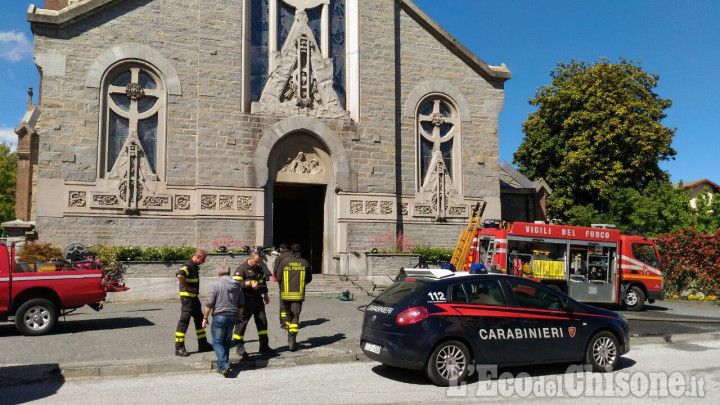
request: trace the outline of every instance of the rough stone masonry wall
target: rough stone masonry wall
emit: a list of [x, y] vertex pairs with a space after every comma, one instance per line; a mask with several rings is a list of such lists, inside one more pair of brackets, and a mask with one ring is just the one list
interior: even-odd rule
[[396, 106], [394, 32], [395, 1], [359, 0], [359, 19], [360, 51], [359, 55], [360, 75], [360, 121], [358, 127], [358, 139], [351, 147], [350, 156], [352, 167], [358, 174], [358, 192], [380, 192], [395, 193], [395, 118]]
[[[440, 248], [454, 249], [460, 235], [466, 228], [466, 224], [442, 223], [425, 224], [421, 223], [405, 223], [403, 227], [403, 233], [406, 243], [416, 246], [428, 246]], [[387, 250], [388, 240], [393, 241], [396, 234], [396, 223], [379, 223], [363, 222], [348, 224], [348, 252], [369, 252], [373, 247], [383, 250]]]
[[108, 245], [159, 246], [192, 246], [209, 249], [213, 247], [213, 242], [225, 238], [231, 238], [251, 246], [255, 244], [255, 221], [238, 219], [211, 219], [153, 218], [131, 217], [71, 217], [57, 218], [43, 217], [42, 243], [51, 243], [60, 247], [71, 242], [78, 242], [87, 245], [104, 244]]
[[[401, 59], [400, 70], [403, 108], [409, 93], [419, 84], [428, 80], [442, 80], [448, 82], [459, 90], [470, 107], [470, 120], [462, 123], [462, 163], [464, 196], [469, 197], [499, 197], [498, 160], [498, 117], [503, 107], [504, 93], [502, 81], [494, 84], [487, 81], [455, 55], [406, 13], [402, 12], [400, 16], [400, 39]], [[402, 113], [403, 157], [403, 173], [410, 173], [414, 181], [415, 123], [414, 117], [406, 117]], [[410, 182], [403, 182], [403, 193], [414, 193], [414, 184]]]

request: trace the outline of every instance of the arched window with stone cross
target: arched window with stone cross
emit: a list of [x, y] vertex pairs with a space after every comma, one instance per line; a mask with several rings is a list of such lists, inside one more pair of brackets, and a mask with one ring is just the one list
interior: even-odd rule
[[141, 147], [142, 165], [148, 164], [150, 172], [160, 179], [164, 177], [166, 95], [166, 88], [160, 75], [150, 66], [137, 61], [123, 62], [109, 69], [103, 79], [101, 140], [100, 145], [100, 177], [105, 178], [113, 177], [113, 173], [124, 173], [125, 168], [116, 167], [123, 163], [121, 156], [126, 145], [134, 140]]
[[418, 189], [426, 188], [432, 180], [431, 175], [444, 171], [452, 182], [454, 182], [456, 174], [460, 172], [460, 159], [455, 156], [459, 147], [461, 123], [457, 108], [451, 100], [441, 95], [429, 95], [420, 101], [416, 115], [418, 178]]

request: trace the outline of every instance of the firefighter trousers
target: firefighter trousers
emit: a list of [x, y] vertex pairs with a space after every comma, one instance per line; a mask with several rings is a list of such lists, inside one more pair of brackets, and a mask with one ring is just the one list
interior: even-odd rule
[[278, 298], [279, 302], [279, 315], [280, 323], [281, 327], [286, 327], [285, 320], [286, 322], [286, 314], [285, 309], [282, 298], [279, 294]]
[[288, 328], [288, 332], [297, 334], [299, 331], [299, 319], [302, 308], [303, 301], [283, 301], [283, 306], [286, 314], [285, 323]]
[[243, 341], [246, 328], [251, 317], [254, 317], [260, 340], [264, 340], [267, 335], [267, 325], [268, 325], [264, 302], [262, 297], [256, 298], [250, 298], [246, 296], [244, 311], [242, 317], [243, 322], [237, 325], [234, 330], [233, 339]]
[[185, 335], [189, 326], [190, 319], [192, 316], [195, 326], [197, 339], [200, 341], [206, 341], [206, 333], [202, 325], [203, 316], [200, 301], [198, 297], [193, 297], [181, 296], [181, 314], [176, 329], [175, 338], [176, 346], [184, 346], [185, 339]]

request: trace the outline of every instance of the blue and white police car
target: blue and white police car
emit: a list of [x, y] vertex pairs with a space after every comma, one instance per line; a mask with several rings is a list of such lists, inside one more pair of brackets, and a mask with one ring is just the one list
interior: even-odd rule
[[361, 349], [371, 359], [394, 367], [423, 370], [434, 384], [445, 386], [467, 379], [470, 366], [476, 364], [506, 366], [544, 363], [581, 362], [591, 365], [595, 371], [610, 371], [616, 366], [620, 356], [628, 352], [630, 347], [628, 322], [620, 314], [581, 303], [540, 283], [518, 277], [499, 274], [469, 274], [437, 269], [405, 269], [406, 278], [395, 282], [366, 307], [361, 338]]

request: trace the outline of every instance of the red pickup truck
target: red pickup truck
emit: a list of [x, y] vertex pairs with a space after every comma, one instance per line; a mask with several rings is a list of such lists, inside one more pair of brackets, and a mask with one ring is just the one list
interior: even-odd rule
[[102, 269], [84, 269], [71, 266], [68, 270], [62, 268], [57, 270], [51, 266], [45, 268], [41, 265], [28, 265], [14, 262], [15, 248], [0, 244], [0, 321], [8, 321], [10, 317], [14, 317], [14, 321], [18, 330], [25, 335], [41, 335], [50, 332], [56, 324], [59, 317], [68, 313], [77, 308], [87, 305], [96, 310], [101, 310], [107, 291], [123, 291], [127, 288], [110, 281], [106, 278]]

